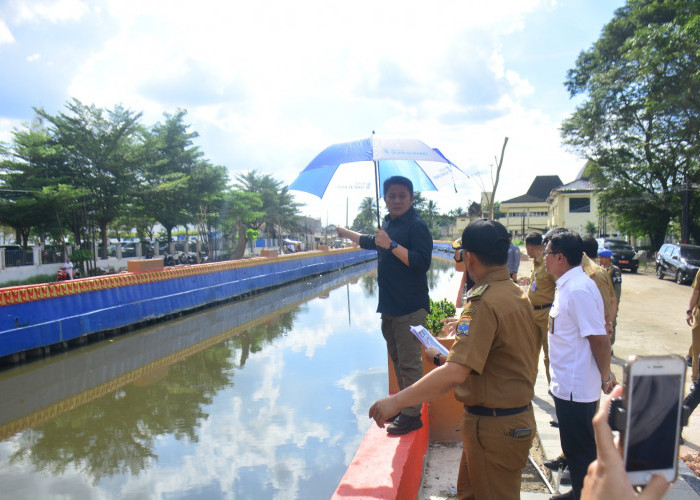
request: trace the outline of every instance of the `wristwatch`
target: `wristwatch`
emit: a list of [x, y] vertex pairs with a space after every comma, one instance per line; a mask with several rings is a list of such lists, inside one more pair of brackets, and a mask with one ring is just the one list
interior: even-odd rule
[[439, 353], [434, 356], [433, 361], [436, 366], [440, 366], [440, 355]]
[[389, 247], [390, 251], [392, 251], [397, 248], [398, 245], [397, 242], [396, 242], [392, 240], [390, 243]]

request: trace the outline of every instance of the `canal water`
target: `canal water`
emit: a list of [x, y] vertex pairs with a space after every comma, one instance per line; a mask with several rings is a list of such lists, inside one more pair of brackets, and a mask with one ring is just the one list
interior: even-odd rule
[[[111, 336], [75, 349], [0, 372], [0, 498], [161, 499], [263, 499], [318, 499], [331, 497], [370, 424], [366, 412], [373, 401], [387, 393], [387, 358], [376, 311], [376, 261], [347, 269], [121, 335]], [[454, 272], [451, 262], [435, 259], [429, 277], [432, 298], [438, 300], [455, 295], [449, 286]]]

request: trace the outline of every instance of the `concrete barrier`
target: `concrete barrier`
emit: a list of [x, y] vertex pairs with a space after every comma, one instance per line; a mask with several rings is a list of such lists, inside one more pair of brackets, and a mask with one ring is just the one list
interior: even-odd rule
[[137, 273], [164, 270], [164, 260], [161, 256], [161, 258], [157, 258], [142, 260], [144, 259], [130, 260], [127, 261], [127, 272]]
[[425, 455], [428, 446], [429, 418], [425, 403], [421, 411], [423, 424], [422, 428], [401, 436], [392, 436], [387, 434], [386, 429], [382, 429], [372, 423], [352, 461], [331, 499], [416, 499], [421, 484]]

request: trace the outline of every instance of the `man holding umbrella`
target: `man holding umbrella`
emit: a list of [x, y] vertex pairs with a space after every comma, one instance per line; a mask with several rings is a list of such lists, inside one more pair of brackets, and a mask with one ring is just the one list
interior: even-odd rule
[[[379, 295], [377, 311], [381, 314], [382, 333], [385, 339], [388, 353], [393, 363], [398, 384], [401, 391], [423, 377], [423, 369], [420, 341], [410, 332], [410, 325], [424, 325], [429, 309], [429, 291], [427, 281], [427, 272], [431, 263], [432, 237], [426, 224], [411, 206], [414, 200], [413, 184], [407, 177], [393, 176], [385, 181], [383, 187], [384, 197], [389, 214], [385, 218], [381, 228], [376, 230], [374, 235], [363, 235], [341, 226], [337, 227], [337, 232], [340, 237], [349, 239], [365, 249], [376, 249], [378, 253], [378, 279]], [[393, 417], [393, 423], [387, 427], [387, 433], [395, 435], [402, 435], [422, 427], [420, 416], [420, 404], [402, 408], [399, 414]]]

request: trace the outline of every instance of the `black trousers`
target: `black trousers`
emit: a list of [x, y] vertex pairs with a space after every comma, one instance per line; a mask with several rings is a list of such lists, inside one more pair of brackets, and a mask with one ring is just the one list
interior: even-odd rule
[[693, 388], [684, 399], [683, 405], [689, 407], [691, 413], [693, 412], [700, 402], [700, 383], [695, 383]]
[[567, 460], [571, 475], [571, 482], [575, 500], [579, 499], [589, 464], [596, 459], [596, 444], [592, 421], [597, 409], [598, 402], [583, 403], [566, 400], [554, 397], [556, 413], [559, 425], [561, 448]]

